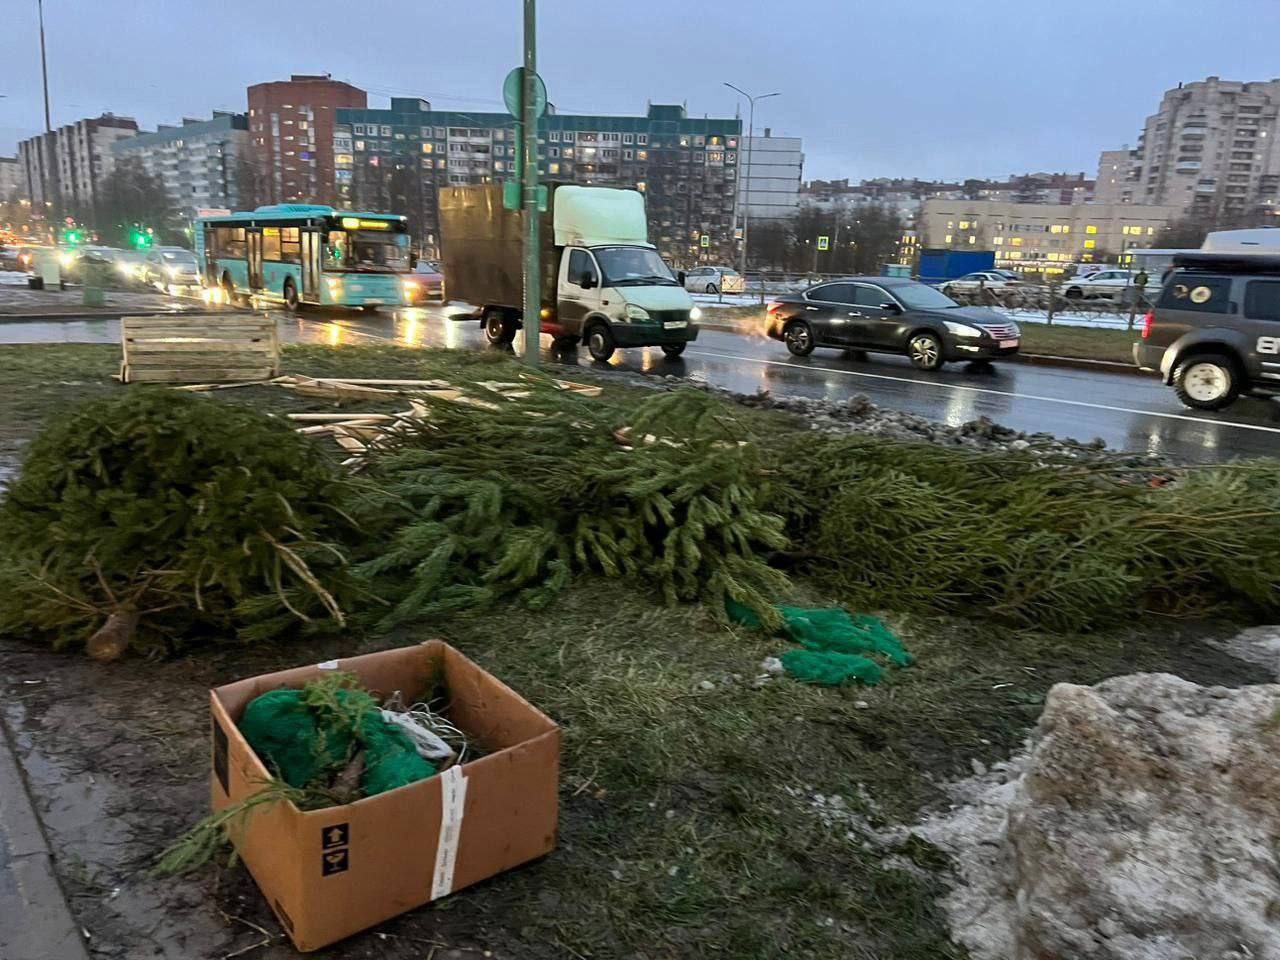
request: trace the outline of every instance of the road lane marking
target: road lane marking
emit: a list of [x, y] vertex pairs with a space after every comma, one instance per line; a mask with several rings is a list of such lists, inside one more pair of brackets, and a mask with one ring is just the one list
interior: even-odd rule
[[1215, 426], [1228, 427], [1280, 434], [1280, 428], [1246, 423], [1213, 420], [1187, 415], [1158, 412], [1098, 403], [954, 384], [818, 366], [800, 366], [789, 362], [702, 351], [689, 351], [686, 356], [737, 360], [784, 367], [793, 370], [817, 370], [851, 376], [936, 387], [960, 391], [1061, 404], [1080, 407], [1197, 423]]

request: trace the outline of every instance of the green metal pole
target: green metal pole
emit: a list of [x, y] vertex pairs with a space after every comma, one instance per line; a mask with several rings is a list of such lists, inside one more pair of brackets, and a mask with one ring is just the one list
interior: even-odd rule
[[525, 362], [534, 366], [538, 365], [541, 314], [541, 281], [539, 240], [537, 123], [536, 104], [537, 81], [536, 62], [536, 0], [524, 0], [524, 60], [522, 110], [523, 161], [522, 182], [522, 202], [525, 221], [523, 326]]

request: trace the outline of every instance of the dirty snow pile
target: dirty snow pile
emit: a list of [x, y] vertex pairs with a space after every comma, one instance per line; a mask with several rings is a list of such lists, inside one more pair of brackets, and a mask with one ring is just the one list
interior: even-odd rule
[[1280, 684], [1239, 688], [1203, 687], [1164, 673], [1114, 677], [1092, 687], [1060, 684], [1052, 688], [1028, 752], [959, 787], [957, 808], [922, 824], [916, 832], [953, 855], [963, 881], [946, 900], [954, 939], [968, 946], [975, 960], [1037, 960], [1051, 956], [1081, 960], [1238, 960], [1280, 957]]

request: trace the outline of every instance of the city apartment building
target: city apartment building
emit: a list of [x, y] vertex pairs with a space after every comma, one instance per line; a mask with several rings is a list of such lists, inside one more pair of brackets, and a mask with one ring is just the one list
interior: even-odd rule
[[25, 179], [22, 172], [22, 168], [17, 158], [0, 156], [0, 202], [6, 202], [12, 199], [19, 199], [25, 197]]
[[118, 140], [111, 147], [117, 163], [132, 158], [150, 173], [160, 177], [170, 198], [183, 217], [194, 217], [200, 209], [215, 208], [235, 209], [239, 204], [238, 165], [248, 147], [248, 124], [246, 115], [215, 111], [210, 120], [183, 119], [181, 126], [160, 125], [155, 132], [143, 132], [134, 137]]
[[[538, 161], [541, 175], [548, 181], [633, 188], [645, 192], [651, 240], [671, 261], [686, 265], [706, 260], [722, 262], [734, 256], [735, 201], [743, 147], [740, 119], [690, 118], [682, 105], [651, 105], [644, 116], [559, 115], [552, 106], [539, 122]], [[345, 208], [405, 213], [423, 250], [438, 249], [437, 189], [442, 186], [500, 181], [514, 178], [517, 150], [515, 121], [509, 114], [434, 110], [425, 99], [392, 98], [388, 109], [337, 109], [332, 147], [338, 203]]]
[[97, 201], [101, 183], [115, 165], [111, 146], [117, 140], [137, 135], [138, 129], [136, 120], [107, 113], [95, 118], [83, 119], [21, 142], [17, 150], [27, 196], [34, 206], [51, 206], [61, 213], [71, 215], [92, 209]]
[[368, 95], [363, 90], [325, 75], [292, 75], [289, 80], [260, 83], [248, 88], [249, 157], [254, 168], [255, 181], [252, 200], [262, 203], [329, 203], [335, 201], [334, 152], [335, 115], [339, 109], [366, 107]]
[[1129, 248], [1152, 247], [1157, 232], [1179, 213], [1177, 206], [1114, 203], [1048, 204], [980, 200], [928, 199], [923, 203], [919, 222], [922, 248], [994, 249], [999, 266], [1049, 269], [1066, 263], [1112, 260]]
[[1173, 206], [1184, 214], [1220, 220], [1248, 217], [1263, 212], [1280, 212], [1280, 152], [1275, 145], [1280, 129], [1280, 79], [1257, 82], [1238, 82], [1213, 77], [1181, 85], [1164, 93], [1157, 112], [1148, 117], [1133, 151], [1104, 151], [1099, 167], [1112, 163], [1123, 176], [1122, 201], [1127, 191], [1131, 202]]

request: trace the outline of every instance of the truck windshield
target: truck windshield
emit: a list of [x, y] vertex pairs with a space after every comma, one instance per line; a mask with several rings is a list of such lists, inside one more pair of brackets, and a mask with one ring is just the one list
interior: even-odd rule
[[409, 268], [409, 238], [407, 234], [389, 234], [376, 231], [357, 230], [351, 231], [334, 230], [329, 232], [324, 249], [324, 268], [330, 270], [345, 270], [361, 272], [407, 272]]
[[603, 286], [652, 285], [678, 285], [666, 264], [654, 249], [643, 247], [620, 246], [616, 247], [597, 247], [593, 250], [603, 275]]

